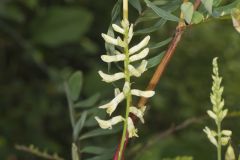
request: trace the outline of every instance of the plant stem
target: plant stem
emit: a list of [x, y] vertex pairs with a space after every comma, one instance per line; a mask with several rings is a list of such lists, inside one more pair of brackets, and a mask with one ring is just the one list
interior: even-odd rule
[[[122, 136], [120, 146], [118, 158], [118, 160], [121, 160], [123, 156], [123, 149], [126, 141], [127, 133], [127, 129], [129, 113], [129, 109], [130, 107], [132, 102], [131, 87], [130, 88], [126, 94], [126, 108], [125, 119]], [[124, 49], [124, 53], [126, 57], [124, 61], [124, 67], [125, 79], [125, 83], [129, 83], [127, 84], [131, 85], [129, 69], [128, 70], [129, 60], [129, 56], [128, 39], [128, 35], [129, 29], [126, 29], [125, 31], [124, 38], [124, 42], [126, 45]], [[128, 22], [128, 0], [123, 0], [123, 17], [124, 21]]]
[[217, 153], [217, 159], [220, 160], [221, 160], [221, 144], [222, 146], [221, 141], [221, 122], [218, 122], [217, 124], [217, 128], [218, 134], [217, 132], [218, 140]]

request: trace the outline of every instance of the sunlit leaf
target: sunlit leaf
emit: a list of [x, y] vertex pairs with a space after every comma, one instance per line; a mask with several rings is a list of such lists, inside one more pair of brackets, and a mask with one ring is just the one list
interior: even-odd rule
[[231, 15], [234, 28], [240, 33], [240, 9], [236, 8], [232, 10], [232, 14]]
[[201, 0], [201, 1], [206, 9], [210, 14], [212, 14], [213, 4], [213, 0]]
[[197, 11], [195, 11], [192, 18], [192, 22], [193, 24], [197, 24], [203, 21], [204, 18], [203, 14]]
[[190, 2], [184, 2], [181, 6], [181, 10], [183, 14], [185, 21], [189, 24], [190, 24], [193, 16], [194, 11], [194, 7], [192, 3]]
[[147, 6], [151, 8], [157, 15], [167, 20], [174, 21], [179, 21], [179, 18], [169, 12], [166, 11], [158, 7], [153, 3], [148, 0], [143, 0], [146, 2]]

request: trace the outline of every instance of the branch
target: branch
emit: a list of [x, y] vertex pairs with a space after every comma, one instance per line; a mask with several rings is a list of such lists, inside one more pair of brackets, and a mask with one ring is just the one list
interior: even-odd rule
[[18, 150], [26, 152], [39, 157], [50, 160], [64, 160], [63, 158], [59, 157], [57, 153], [55, 153], [52, 155], [51, 155], [45, 151], [41, 151], [37, 148], [32, 145], [31, 144], [28, 148], [28, 146], [20, 145], [15, 145], [15, 148]]
[[[156, 87], [165, 69], [171, 58], [175, 52], [176, 49], [186, 28], [186, 27], [185, 23], [183, 19], [183, 15], [181, 12], [180, 17], [180, 21], [177, 27], [176, 28], [174, 37], [171, 42], [162, 60], [158, 66], [151, 79], [148, 85], [146, 90], [154, 90]], [[138, 107], [142, 107], [143, 106], [146, 104], [148, 99], [143, 97], [141, 97], [138, 103]], [[125, 140], [125, 143], [121, 154], [123, 158], [128, 141], [128, 135]], [[195, 11], [200, 6], [201, 2], [201, 0], [196, 0], [194, 4]], [[119, 153], [120, 144], [118, 147], [116, 151], [115, 152], [113, 160], [117, 160]], [[131, 114], [132, 119], [136, 121], [136, 118], [132, 115]]]

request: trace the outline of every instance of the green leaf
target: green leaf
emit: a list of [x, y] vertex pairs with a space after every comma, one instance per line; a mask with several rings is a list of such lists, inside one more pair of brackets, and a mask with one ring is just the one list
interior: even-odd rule
[[138, 29], [135, 33], [135, 35], [146, 34], [151, 33], [161, 28], [167, 21], [168, 20], [162, 19], [161, 19], [152, 26], [151, 27], [139, 30]]
[[79, 40], [81, 36], [85, 34], [88, 30], [90, 28], [91, 20], [92, 22], [92, 17], [91, 13], [84, 9], [79, 7], [61, 7], [57, 6], [59, 7], [52, 7], [48, 8], [46, 12], [40, 17], [36, 18], [32, 23], [30, 31], [31, 31], [32, 39], [34, 42], [52, 47], [55, 47], [62, 44]]
[[141, 4], [139, 0], [129, 0], [129, 2], [139, 13], [139, 15], [142, 11], [142, 9]]
[[152, 58], [148, 59], [148, 63], [147, 67], [148, 69], [156, 66], [160, 63], [164, 55], [165, 51], [162, 52], [156, 56]]
[[113, 23], [117, 22], [120, 18], [121, 14], [121, 9], [122, 5], [121, 7], [122, 1], [120, 0], [118, 0], [114, 6], [112, 10], [111, 16], [112, 18], [112, 23]]
[[195, 11], [192, 18], [192, 22], [193, 24], [197, 24], [203, 21], [204, 18], [203, 14], [197, 11]]
[[80, 140], [81, 140], [94, 137], [98, 136], [107, 135], [113, 134], [119, 132], [121, 129], [121, 127], [116, 127], [111, 130], [109, 129], [104, 129], [98, 128], [88, 132], [82, 135], [79, 139]]
[[96, 104], [96, 103], [99, 99], [100, 98], [100, 94], [98, 93], [95, 94], [87, 99], [76, 103], [74, 106], [74, 107], [79, 108], [86, 108], [91, 107]]
[[84, 125], [85, 121], [87, 117], [88, 112], [86, 111], [85, 111], [81, 114], [81, 118], [79, 118], [79, 119], [75, 125], [73, 131], [73, 136], [75, 142], [77, 140], [80, 133]]
[[96, 156], [91, 158], [85, 159], [88, 160], [108, 160], [112, 159], [113, 155], [113, 153], [109, 154], [105, 154], [100, 156]]
[[149, 45], [150, 50], [151, 49], [155, 49], [160, 48], [168, 44], [172, 39], [173, 38], [169, 38], [165, 40], [158, 43], [152, 44]]
[[184, 2], [181, 6], [181, 10], [183, 14], [185, 21], [189, 24], [190, 24], [193, 16], [194, 11], [194, 7], [192, 3], [190, 2]]
[[166, 11], [158, 7], [153, 3], [148, 0], [144, 0], [148, 7], [149, 7], [159, 16], [167, 20], [173, 21], [177, 21], [178, 23], [179, 19], [179, 18], [169, 12]]
[[83, 80], [82, 72], [80, 71], [78, 71], [73, 74], [71, 76], [68, 81], [69, 88], [70, 94], [71, 99], [74, 101], [76, 101], [78, 98], [79, 97], [82, 86]]
[[201, 1], [206, 9], [210, 14], [212, 14], [213, 4], [213, 0], [201, 0]]
[[214, 0], [213, 3], [214, 8], [215, 7], [219, 6], [222, 1], [223, 0]]
[[101, 154], [109, 152], [113, 152], [114, 150], [115, 149], [111, 149], [100, 147], [92, 146], [88, 146], [84, 148], [81, 150], [81, 153], [98, 154]]

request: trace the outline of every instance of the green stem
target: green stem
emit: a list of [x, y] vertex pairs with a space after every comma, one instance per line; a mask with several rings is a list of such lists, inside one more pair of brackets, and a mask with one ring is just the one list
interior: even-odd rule
[[221, 160], [221, 144], [222, 146], [221, 141], [221, 122], [218, 122], [217, 127], [218, 134], [217, 132], [218, 140], [217, 153], [217, 159], [220, 160]]
[[[123, 155], [123, 150], [126, 139], [127, 133], [127, 129], [129, 113], [129, 109], [131, 105], [132, 102], [131, 87], [130, 88], [128, 92], [127, 92], [125, 96], [126, 96], [126, 107], [125, 120], [123, 130], [122, 137], [120, 145], [118, 160], [121, 160]], [[129, 63], [129, 50], [128, 45], [126, 45], [126, 47], [124, 49], [124, 53], [126, 56], [125, 60], [124, 61], [124, 67], [125, 79], [125, 83], [129, 83], [131, 86], [130, 74], [128, 67]], [[124, 41], [125, 44], [129, 44], [128, 43], [128, 30], [129, 29], [125, 30]]]

